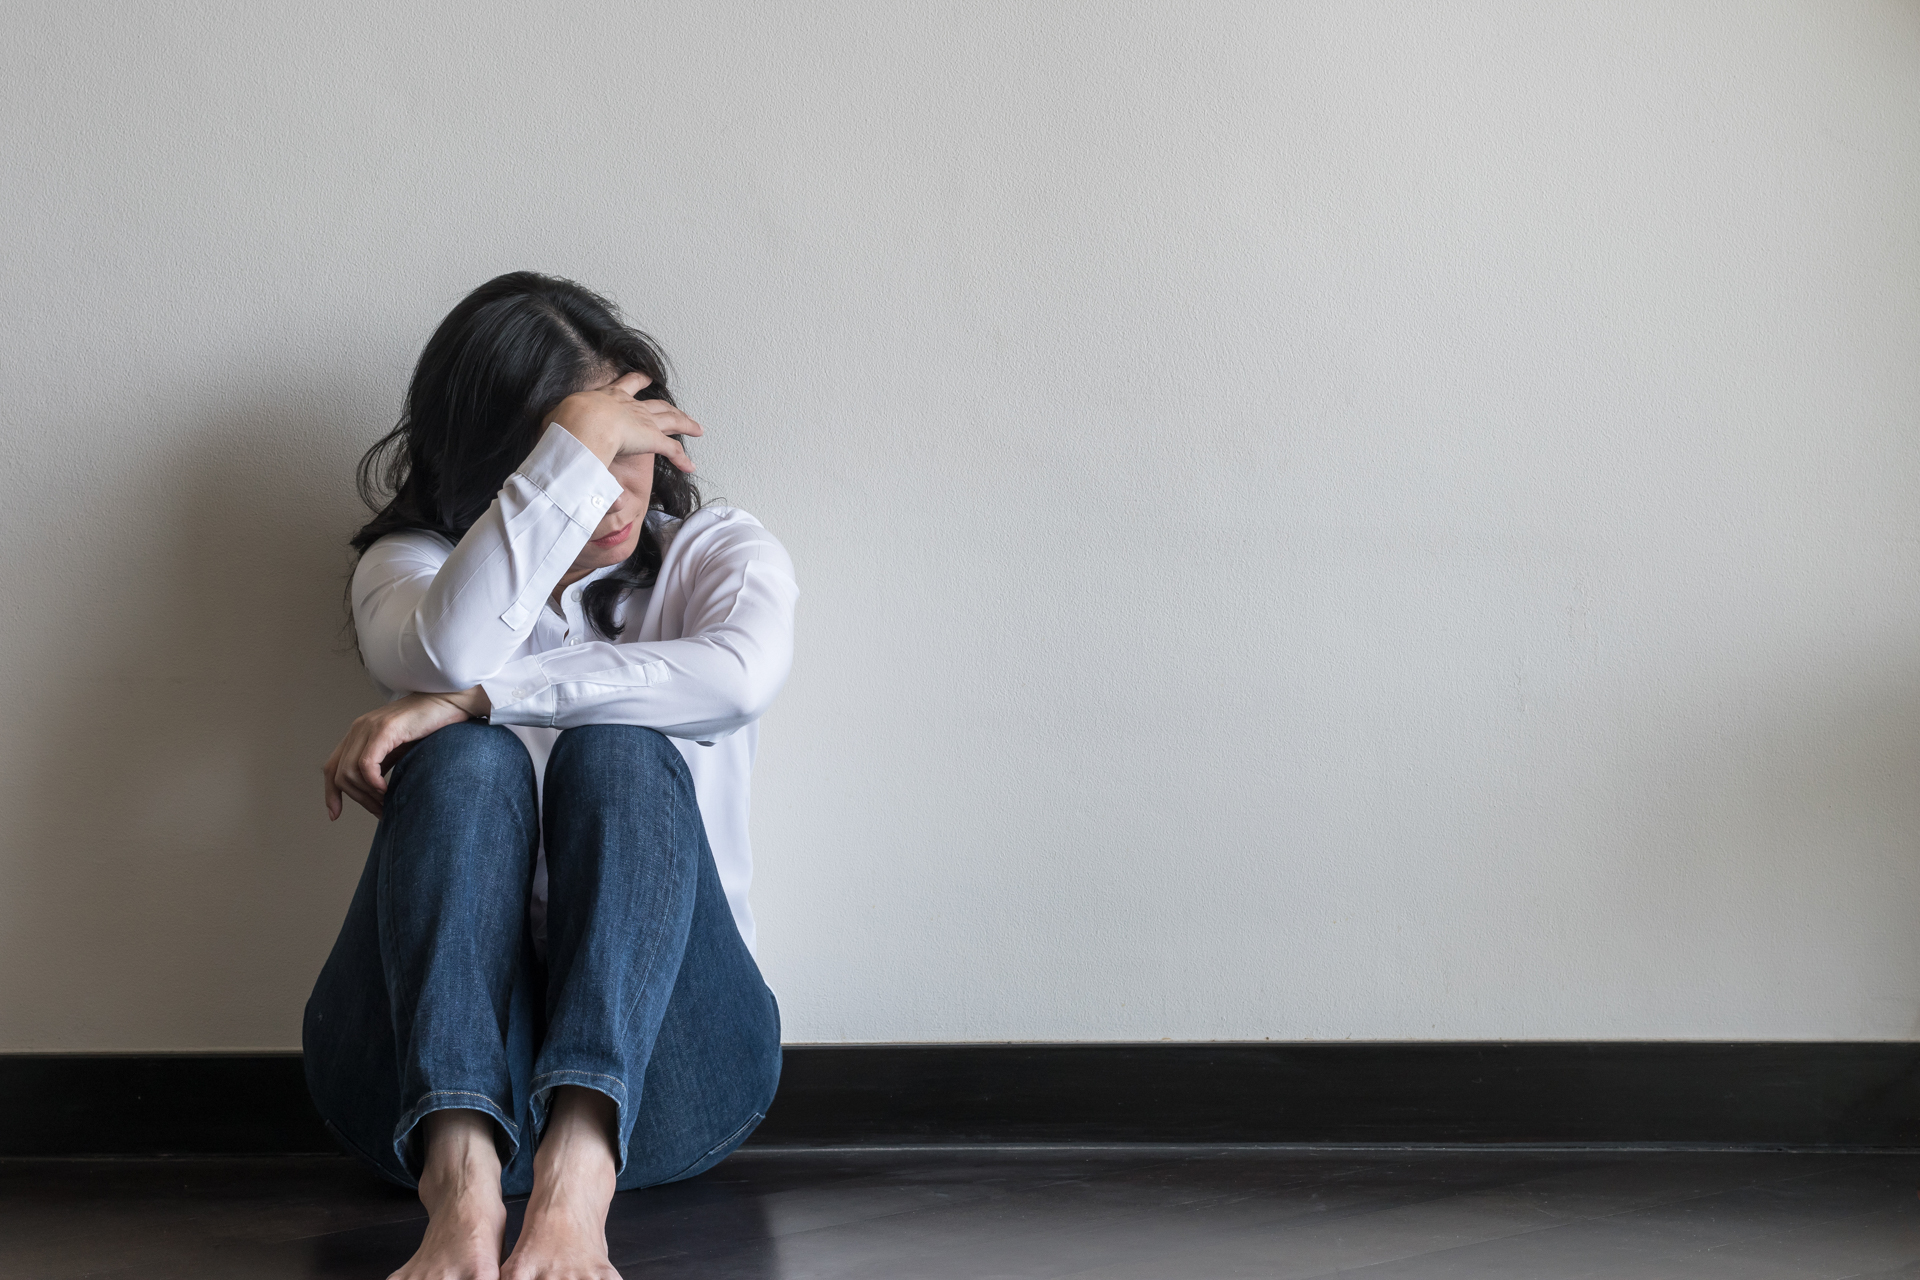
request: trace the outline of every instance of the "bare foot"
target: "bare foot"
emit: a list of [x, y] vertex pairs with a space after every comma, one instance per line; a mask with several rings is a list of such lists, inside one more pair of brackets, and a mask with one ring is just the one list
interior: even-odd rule
[[618, 1271], [610, 1264], [604, 1225], [615, 1189], [615, 1160], [612, 1139], [615, 1106], [606, 1095], [582, 1088], [564, 1087], [555, 1091], [549, 1122], [535, 1157], [535, 1182], [516, 1247], [500, 1271], [501, 1280], [620, 1280]]
[[429, 1214], [429, 1224], [419, 1251], [388, 1280], [498, 1280], [506, 1216], [501, 1190], [501, 1170], [492, 1135], [492, 1121], [479, 1111], [449, 1110], [429, 1114], [422, 1122], [428, 1151], [418, 1193]]

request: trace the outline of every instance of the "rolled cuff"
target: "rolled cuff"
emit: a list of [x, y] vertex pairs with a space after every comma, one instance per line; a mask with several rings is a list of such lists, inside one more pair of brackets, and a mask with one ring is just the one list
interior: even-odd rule
[[539, 654], [508, 663], [491, 677], [480, 682], [492, 705], [489, 718], [493, 724], [551, 727], [557, 713], [557, 691], [543, 668]]
[[490, 1095], [473, 1091], [437, 1090], [424, 1094], [416, 1104], [405, 1113], [395, 1127], [393, 1141], [395, 1155], [401, 1165], [417, 1182], [423, 1166], [419, 1144], [413, 1141], [413, 1133], [425, 1116], [439, 1110], [460, 1109], [479, 1111], [489, 1116], [496, 1124], [495, 1145], [503, 1168], [510, 1165], [519, 1147], [520, 1128]]
[[514, 473], [544, 493], [569, 519], [590, 529], [597, 525], [624, 489], [595, 453], [558, 424], [550, 424], [533, 450]]
[[559, 1070], [545, 1073], [535, 1078], [530, 1088], [531, 1106], [536, 1135], [544, 1132], [548, 1119], [552, 1090], [565, 1086], [581, 1087], [600, 1092], [611, 1099], [616, 1107], [616, 1179], [626, 1168], [632, 1122], [628, 1114], [628, 1092], [623, 1080], [611, 1075], [577, 1070]]

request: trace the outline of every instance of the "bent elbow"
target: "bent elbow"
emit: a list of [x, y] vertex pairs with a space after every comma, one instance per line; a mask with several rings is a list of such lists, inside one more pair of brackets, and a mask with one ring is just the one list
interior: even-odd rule
[[741, 677], [730, 694], [730, 718], [740, 727], [759, 719], [768, 711], [784, 683], [785, 672], [758, 672], [743, 669]]
[[415, 632], [406, 636], [403, 648], [407, 668], [413, 676], [413, 692], [439, 693], [460, 692], [474, 687], [494, 675], [498, 667], [473, 654], [460, 652], [457, 648], [441, 650], [426, 637]]
[[442, 668], [435, 673], [439, 678], [441, 687], [420, 689], [419, 692], [454, 693], [473, 689], [495, 674], [494, 669], [484, 669], [478, 666]]
[[730, 660], [722, 665], [709, 689], [714, 698], [716, 718], [722, 720], [730, 733], [760, 718], [769, 708], [783, 685], [791, 665], [790, 653], [735, 642], [734, 637], [718, 637], [715, 648]]
[[769, 707], [778, 688], [778, 682], [755, 681], [743, 668], [735, 677], [707, 685], [699, 705], [699, 713], [666, 732], [675, 735], [703, 739], [729, 736], [758, 720]]

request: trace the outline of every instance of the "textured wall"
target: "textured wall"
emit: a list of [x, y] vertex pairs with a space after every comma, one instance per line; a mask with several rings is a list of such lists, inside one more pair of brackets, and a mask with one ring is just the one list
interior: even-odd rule
[[466, 288], [514, 266], [572, 274], [614, 294], [676, 357], [710, 489], [759, 514], [794, 550], [804, 585], [799, 670], [767, 724], [756, 811], [762, 956], [795, 1040], [1464, 1037], [1911, 1037], [1920, 1027], [1920, 8], [1911, 3], [1181, 4], [51, 4], [25, 0], [5, 17], [0, 197], [0, 653], [0, 1049], [287, 1047], [364, 855], [370, 819], [323, 820], [316, 765], [369, 695], [339, 631], [352, 461], [391, 420], [418, 344]]

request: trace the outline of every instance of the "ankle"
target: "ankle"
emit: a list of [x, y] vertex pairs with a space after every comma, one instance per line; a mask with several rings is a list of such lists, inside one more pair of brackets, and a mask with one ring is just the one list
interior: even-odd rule
[[545, 1142], [535, 1157], [533, 1201], [540, 1204], [610, 1198], [615, 1184], [615, 1158], [604, 1142]]
[[617, 1161], [615, 1142], [616, 1109], [611, 1099], [597, 1091], [574, 1087], [556, 1089], [546, 1127], [534, 1160], [535, 1184], [532, 1208], [557, 1207], [573, 1201], [600, 1202], [610, 1199], [614, 1186]]
[[470, 1206], [481, 1204], [496, 1206], [504, 1213], [504, 1201], [497, 1162], [490, 1170], [484, 1162], [477, 1160], [461, 1164], [434, 1164], [423, 1170], [418, 1186], [419, 1198], [432, 1213], [456, 1205]]
[[432, 1113], [422, 1120], [422, 1140], [426, 1149], [419, 1185], [420, 1198], [431, 1209], [449, 1201], [479, 1199], [500, 1202], [500, 1159], [494, 1143], [491, 1118], [476, 1111], [450, 1110]]

